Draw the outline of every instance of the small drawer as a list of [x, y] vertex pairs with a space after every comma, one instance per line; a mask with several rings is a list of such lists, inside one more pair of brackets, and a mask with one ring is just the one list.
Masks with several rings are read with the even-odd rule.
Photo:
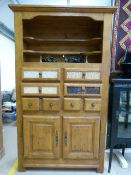
[[60, 96], [60, 85], [56, 83], [34, 83], [36, 84], [32, 83], [23, 83], [22, 86], [22, 92], [24, 96], [48, 96], [46, 97], [53, 96]]
[[25, 111], [38, 111], [39, 109], [39, 98], [22, 98], [22, 103], [24, 112]]
[[46, 80], [60, 80], [60, 69], [52, 69], [54, 68], [50, 69], [48, 68], [40, 69], [36, 68], [38, 69], [34, 68], [35, 69], [29, 68], [24, 68], [23, 70], [22, 79], [25, 80], [37, 80], [35, 81], [39, 80], [37, 81], [43, 80], [41, 81]]
[[69, 83], [65, 83], [64, 86], [64, 95], [67, 96], [92, 96], [96, 97], [94, 96], [100, 97], [101, 95], [102, 89], [102, 85], [100, 84], [77, 84], [73, 83], [75, 84]]
[[80, 69], [72, 68], [73, 69], [69, 68], [65, 69], [64, 74], [64, 76], [65, 80], [72, 81], [88, 81], [92, 80], [90, 81], [96, 80], [100, 80], [101, 78], [100, 69], [99, 67], [95, 69], [91, 68], [93, 69], [88, 69], [80, 68], [82, 69], [78, 68]]
[[60, 99], [58, 98], [43, 98], [42, 107], [43, 110], [46, 111], [59, 111], [60, 109]]
[[64, 110], [69, 111], [80, 111], [81, 109], [81, 98], [64, 98]]
[[91, 99], [85, 98], [84, 103], [84, 110], [87, 111], [101, 111], [101, 99]]

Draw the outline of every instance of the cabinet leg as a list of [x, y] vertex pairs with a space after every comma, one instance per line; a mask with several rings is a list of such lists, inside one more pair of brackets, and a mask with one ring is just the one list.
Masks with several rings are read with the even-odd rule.
[[109, 162], [108, 171], [110, 174], [112, 160], [113, 148], [111, 145], [110, 149]]
[[104, 169], [104, 167], [101, 167], [97, 168], [97, 173], [103, 173]]
[[125, 152], [125, 145], [123, 145], [122, 148], [122, 154], [124, 158]]
[[24, 172], [25, 170], [24, 166], [18, 162], [18, 171], [20, 172]]

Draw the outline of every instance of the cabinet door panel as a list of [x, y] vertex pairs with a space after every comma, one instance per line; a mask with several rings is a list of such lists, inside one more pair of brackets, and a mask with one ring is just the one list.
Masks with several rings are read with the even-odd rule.
[[42, 116], [24, 116], [24, 131], [23, 129], [24, 133], [24, 157], [27, 158], [35, 158], [50, 159], [54, 159], [59, 158], [60, 154], [60, 139], [61, 141], [60, 134], [60, 117], [56, 116], [55, 117], [47, 116], [48, 117]]
[[99, 155], [99, 133], [100, 121], [99, 117], [92, 118], [86, 117], [76, 117], [78, 118], [72, 117], [64, 117], [64, 125], [63, 123], [64, 128], [63, 135], [64, 141], [63, 146], [64, 144], [63, 151], [63, 155], [64, 159], [97, 159]]

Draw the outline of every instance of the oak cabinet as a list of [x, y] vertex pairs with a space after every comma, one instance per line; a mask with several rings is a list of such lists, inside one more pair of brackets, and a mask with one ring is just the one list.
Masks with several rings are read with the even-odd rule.
[[108, 81], [110, 66], [110, 45], [112, 18], [112, 14], [116, 8], [114, 7], [83, 7], [47, 6], [25, 5], [9, 5], [14, 12], [15, 20], [15, 35], [16, 57], [16, 95], [17, 109], [18, 143], [18, 169], [22, 172], [26, 168], [36, 167], [68, 168], [96, 168], [98, 172], [103, 172], [104, 168], [104, 156], [105, 134], [108, 98]]

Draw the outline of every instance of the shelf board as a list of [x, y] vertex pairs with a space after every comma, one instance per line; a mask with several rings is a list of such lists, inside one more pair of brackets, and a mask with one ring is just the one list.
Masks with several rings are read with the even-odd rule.
[[65, 51], [61, 52], [63, 51], [42, 51], [28, 50], [24, 50], [23, 52], [24, 54], [37, 55], [46, 55], [44, 54], [49, 55], [63, 55], [63, 54], [67, 55], [65, 54], [70, 55], [77, 55], [81, 54], [90, 55], [97, 55], [103, 53], [100, 51], [96, 51], [82, 52], [77, 52], [71, 51], [73, 52]]
[[24, 40], [25, 41], [29, 43], [33, 43], [31, 44], [36, 43], [46, 43], [44, 42], [49, 43], [86, 43], [95, 42], [102, 41], [102, 38], [98, 37], [97, 38], [85, 39], [46, 39], [36, 38], [27, 36], [23, 38]]

